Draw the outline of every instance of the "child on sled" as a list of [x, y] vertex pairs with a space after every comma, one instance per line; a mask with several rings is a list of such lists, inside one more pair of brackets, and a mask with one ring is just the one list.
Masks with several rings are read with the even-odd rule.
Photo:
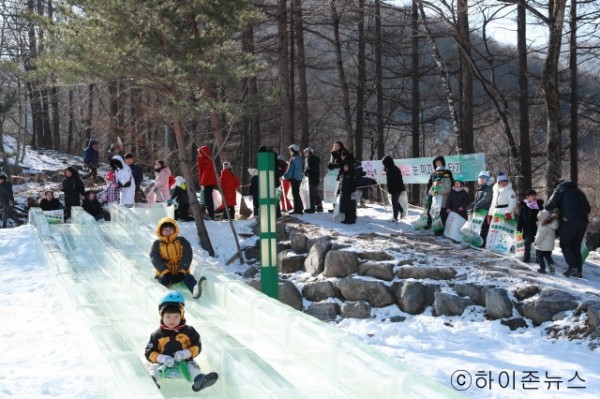
[[193, 359], [200, 354], [202, 347], [199, 333], [191, 326], [187, 325], [184, 316], [185, 299], [179, 291], [170, 291], [159, 300], [160, 327], [152, 333], [145, 350], [145, 357], [150, 363], [147, 370], [160, 389], [159, 381], [161, 377], [170, 377], [169, 371], [176, 371], [172, 374], [178, 374], [176, 370], [180, 369], [182, 373], [192, 384], [192, 390], [196, 392], [215, 384], [218, 378], [218, 374], [214, 372], [203, 374], [199, 366]]

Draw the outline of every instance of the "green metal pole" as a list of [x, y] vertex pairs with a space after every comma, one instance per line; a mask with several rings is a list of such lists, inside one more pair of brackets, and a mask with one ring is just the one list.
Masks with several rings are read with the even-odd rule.
[[276, 212], [277, 199], [275, 189], [275, 160], [274, 153], [270, 152], [259, 152], [258, 158], [259, 216], [260, 238], [261, 266], [261, 284], [262, 292], [272, 298], [278, 299], [278, 276], [277, 253]]

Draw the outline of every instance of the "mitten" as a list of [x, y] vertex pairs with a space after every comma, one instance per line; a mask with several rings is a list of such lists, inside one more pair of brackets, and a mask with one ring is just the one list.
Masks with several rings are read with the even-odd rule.
[[175, 352], [174, 356], [174, 360], [178, 362], [184, 360], [185, 360], [191, 357], [191, 352], [187, 349], [186, 349], [179, 351]]
[[505, 213], [505, 220], [509, 221], [512, 220], [512, 216], [511, 213]]
[[174, 365], [175, 360], [170, 356], [159, 354], [156, 359], [158, 363], [160, 363], [164, 364], [168, 367], [173, 367]]

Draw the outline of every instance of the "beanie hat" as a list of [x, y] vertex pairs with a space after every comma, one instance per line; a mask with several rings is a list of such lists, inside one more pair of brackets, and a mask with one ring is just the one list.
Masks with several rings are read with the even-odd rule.
[[478, 177], [482, 177], [486, 178], [486, 180], [490, 178], [490, 173], [487, 171], [481, 171], [478, 176]]
[[115, 179], [115, 175], [114, 171], [108, 171], [105, 176], [107, 181], [114, 181]]
[[550, 212], [546, 210], [541, 210], [538, 214], [537, 219], [538, 217], [538, 220], [542, 221], [542, 222], [547, 220], [550, 216]]
[[497, 182], [501, 182], [504, 181], [508, 182], [509, 180], [508, 176], [503, 173], [504, 172], [499, 172], [497, 178]]
[[258, 175], [258, 169], [254, 168], [248, 168], [248, 172], [250, 176], [254, 176]]
[[224, 162], [223, 165], [223, 169], [231, 169], [231, 164], [228, 162]]
[[178, 313], [182, 318], [184, 314], [184, 308], [183, 304], [179, 303], [171, 302], [166, 302], [160, 306], [159, 311], [161, 318], [163, 317], [165, 313]]
[[311, 147], [306, 147], [304, 150], [304, 152], [309, 152], [314, 154], [314, 149]]
[[175, 184], [174, 182], [172, 186], [171, 184], [171, 188], [177, 187], [182, 185], [186, 183], [185, 179], [181, 176], [177, 176], [175, 179]]
[[299, 146], [297, 144], [293, 144], [289, 146], [288, 149], [298, 152], [299, 150]]

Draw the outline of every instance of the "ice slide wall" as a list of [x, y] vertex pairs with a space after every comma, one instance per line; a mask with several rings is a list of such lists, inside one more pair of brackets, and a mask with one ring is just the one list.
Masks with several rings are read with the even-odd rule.
[[154, 226], [159, 217], [167, 215], [166, 208], [134, 209], [112, 206], [112, 222], [99, 224], [80, 208], [73, 208], [72, 225], [49, 225], [41, 211], [32, 208], [29, 222], [36, 228], [38, 245], [45, 261], [56, 270], [59, 282], [76, 308], [78, 315], [85, 315], [88, 335], [96, 343], [98, 358], [108, 361], [94, 366], [98, 369], [98, 397], [161, 398], [165, 397], [180, 398], [194, 397], [217, 398], [321, 398], [325, 399], [376, 398], [449, 398], [462, 397], [456, 392], [412, 371], [405, 366], [332, 326], [299, 312], [268, 297], [230, 276], [197, 252], [193, 265], [196, 277], [205, 276], [210, 284], [200, 300], [192, 299], [186, 289], [181, 290], [186, 296], [186, 320], [202, 334], [203, 352], [196, 359], [204, 371], [217, 371], [221, 376], [216, 385], [199, 394], [192, 392], [187, 383], [179, 381], [167, 382], [158, 390], [145, 371], [142, 354], [150, 333], [157, 327], [157, 300], [166, 290], [154, 281], [148, 257], [149, 248], [155, 238]]

